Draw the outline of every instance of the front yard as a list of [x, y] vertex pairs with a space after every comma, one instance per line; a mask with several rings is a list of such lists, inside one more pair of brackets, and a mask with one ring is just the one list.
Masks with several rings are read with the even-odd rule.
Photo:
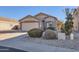
[[[28, 37], [27, 33], [25, 32], [25, 33], [23, 32], [23, 33], [6, 33], [4, 34], [2, 33], [2, 34], [0, 34], [0, 46], [14, 47], [14, 48], [18, 48], [18, 49], [26, 50], [27, 51], [27, 50], [31, 50], [31, 51], [38, 51], [39, 52], [39, 51], [44, 51], [44, 50], [41, 50], [41, 49], [45, 49], [45, 51], [49, 51], [49, 50], [54, 52], [54, 51], [61, 51], [62, 50], [63, 52], [66, 51], [67, 52], [67, 51], [72, 51], [75, 50], [75, 51], [79, 51], [79, 39], [78, 38], [73, 40], [57, 40], [57, 39], [56, 40], [47, 40], [42, 38], [31, 38], [31, 37]], [[64, 48], [65, 50], [63, 51], [63, 49], [60, 48]], [[78, 34], [75, 35], [78, 36]], [[54, 47], [54, 50], [53, 50], [53, 47]], [[67, 50], [67, 49], [70, 49], [70, 50]], [[45, 48], [44, 48], [45, 47]], [[56, 47], [57, 47], [57, 48]], [[45, 48], [46, 48], [46, 49]], [[50, 49], [49, 49], [50, 48]]]
[[29, 40], [37, 43], [45, 44], [58, 47], [65, 48], [78, 50], [79, 52], [79, 39], [69, 40], [47, 40], [40, 38], [41, 39], [37, 38], [36, 39], [34, 38], [29, 38], [32, 40]]

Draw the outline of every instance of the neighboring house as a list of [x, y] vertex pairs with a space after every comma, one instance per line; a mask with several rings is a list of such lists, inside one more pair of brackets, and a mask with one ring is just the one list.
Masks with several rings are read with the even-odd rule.
[[0, 31], [9, 30], [16, 30], [12, 28], [15, 28], [13, 27], [20, 25], [18, 24], [20, 23], [15, 20], [7, 18], [1, 17], [0, 18]]
[[57, 22], [57, 26], [56, 26], [58, 31], [61, 31], [61, 28], [65, 27], [64, 26], [63, 22], [62, 22], [58, 20]]
[[75, 31], [79, 31], [79, 7], [77, 8], [76, 8], [73, 14], [73, 27], [74, 25], [73, 30]]
[[58, 19], [56, 17], [48, 15], [49, 14], [41, 13], [36, 14], [38, 15], [33, 16], [29, 15], [19, 20], [20, 22], [20, 27], [22, 31], [27, 31], [33, 28], [39, 28], [43, 30], [49, 27], [52, 27], [56, 29], [57, 31], [57, 23]]

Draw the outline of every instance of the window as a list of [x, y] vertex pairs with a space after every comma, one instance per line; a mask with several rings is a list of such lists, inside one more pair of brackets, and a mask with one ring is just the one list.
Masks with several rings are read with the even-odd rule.
[[54, 22], [51, 21], [47, 22], [47, 27], [53, 27], [53, 23]]

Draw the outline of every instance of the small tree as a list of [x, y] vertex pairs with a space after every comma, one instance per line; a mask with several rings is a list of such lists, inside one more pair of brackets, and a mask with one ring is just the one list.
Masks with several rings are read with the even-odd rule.
[[73, 25], [73, 20], [72, 11], [68, 8], [65, 9], [66, 16], [65, 29], [65, 31], [66, 35], [70, 35], [72, 31]]

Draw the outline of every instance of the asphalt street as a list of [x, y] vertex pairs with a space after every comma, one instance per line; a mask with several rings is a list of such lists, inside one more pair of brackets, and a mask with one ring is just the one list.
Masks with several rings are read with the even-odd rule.
[[8, 47], [0, 46], [0, 52], [26, 52], [26, 51], [18, 49]]

